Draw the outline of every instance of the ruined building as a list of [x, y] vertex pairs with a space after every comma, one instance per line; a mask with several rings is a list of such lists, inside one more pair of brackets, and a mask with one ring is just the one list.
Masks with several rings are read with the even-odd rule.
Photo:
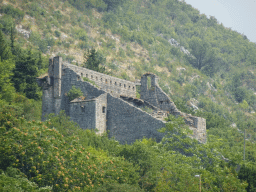
[[[98, 129], [99, 133], [108, 132], [110, 137], [115, 137], [115, 139], [122, 143], [131, 143], [144, 137], [149, 138], [155, 138], [158, 142], [164, 136], [156, 130], [165, 126], [164, 118], [169, 114], [183, 117], [186, 123], [193, 132], [193, 137], [202, 143], [206, 143], [206, 119], [183, 113], [178, 110], [167, 94], [162, 91], [158, 84], [158, 77], [151, 73], [147, 73], [142, 76], [140, 81], [136, 83], [114, 77], [84, 68], [62, 62], [62, 57], [54, 57], [49, 60], [49, 66], [48, 75], [42, 78], [38, 78], [39, 85], [43, 88], [42, 109], [42, 120], [48, 114], [53, 113], [58, 114], [61, 110], [65, 110], [66, 114], [83, 129]], [[84, 98], [77, 98], [72, 101], [69, 101], [67, 94], [72, 87], [80, 88], [84, 95]], [[140, 99], [136, 99], [136, 85], [140, 87]], [[97, 86], [83, 80], [84, 77], [94, 81]]]

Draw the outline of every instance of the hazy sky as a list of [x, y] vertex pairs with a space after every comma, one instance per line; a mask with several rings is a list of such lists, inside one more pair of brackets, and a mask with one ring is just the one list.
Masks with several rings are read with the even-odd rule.
[[248, 39], [253, 42], [256, 42], [256, 0], [185, 0], [185, 2], [191, 5], [199, 10], [201, 14], [203, 13], [207, 15], [208, 16], [213, 16], [217, 19], [219, 23], [223, 23], [224, 26], [236, 31], [247, 36]]

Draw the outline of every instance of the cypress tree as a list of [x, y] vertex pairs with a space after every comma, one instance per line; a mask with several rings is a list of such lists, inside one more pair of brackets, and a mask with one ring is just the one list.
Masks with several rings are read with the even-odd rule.
[[0, 29], [0, 53], [1, 61], [6, 60], [12, 58], [11, 50], [5, 39], [4, 35]]
[[39, 99], [39, 97], [38, 92], [39, 88], [36, 82], [36, 78], [38, 75], [38, 69], [36, 59], [32, 54], [30, 49], [26, 54], [26, 52], [22, 52], [19, 56], [16, 61], [16, 66], [14, 70], [14, 75], [13, 80], [15, 89], [19, 92], [24, 92], [29, 99]]

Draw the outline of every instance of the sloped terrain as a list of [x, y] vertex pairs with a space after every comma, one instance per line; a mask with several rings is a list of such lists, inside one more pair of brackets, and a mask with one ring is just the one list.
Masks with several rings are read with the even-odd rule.
[[[228, 159], [230, 164], [235, 167], [242, 164], [243, 154], [243, 134], [246, 129], [246, 151], [245, 155], [246, 163], [244, 170], [248, 169], [253, 170], [255, 158], [256, 125], [255, 121], [256, 93], [256, 68], [256, 45], [248, 40], [246, 36], [223, 26], [213, 17], [208, 18], [184, 2], [176, 0], [137, 0], [133, 1], [125, 0], [84, 0], [78, 1], [70, 0], [66, 1], [6, 0], [0, 0], [0, 26], [4, 38], [12, 51], [12, 55], [19, 55], [19, 51], [15, 51], [12, 46], [25, 50], [31, 49], [36, 58], [39, 68], [38, 75], [46, 73], [48, 56], [60, 55], [68, 62], [79, 65], [84, 63], [84, 54], [88, 49], [95, 48], [102, 59], [102, 63], [106, 68], [109, 74], [125, 79], [134, 81], [147, 71], [159, 75], [161, 88], [170, 96], [181, 111], [206, 118], [208, 133], [208, 146], [212, 151], [216, 151]], [[12, 81], [17, 92], [27, 92], [22, 86], [18, 86], [20, 81], [14, 69], [15, 77]], [[9, 81], [5, 77], [0, 80], [8, 85], [1, 89], [1, 101], [5, 98], [14, 98], [4, 95], [3, 90], [12, 90], [9, 86]], [[9, 99], [9, 103], [16, 104], [25, 100], [16, 98], [13, 102]], [[29, 104], [30, 107], [40, 105], [40, 99]], [[15, 110], [27, 110], [26, 106], [20, 104]], [[249, 176], [244, 174], [239, 177], [248, 181]], [[26, 115], [31, 119], [41, 116], [39, 115]], [[249, 185], [246, 191], [254, 191], [253, 186]], [[163, 172], [161, 178], [165, 178], [169, 174]], [[2, 61], [1, 65], [12, 66], [7, 65], [7, 61]], [[9, 58], [1, 53], [1, 58]], [[39, 98], [41, 92], [37, 89]], [[1, 49], [3, 45], [0, 37]], [[37, 106], [35, 111], [39, 111]]]

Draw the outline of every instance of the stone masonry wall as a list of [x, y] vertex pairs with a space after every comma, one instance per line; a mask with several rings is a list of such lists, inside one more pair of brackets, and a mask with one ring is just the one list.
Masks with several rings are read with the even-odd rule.
[[93, 81], [103, 90], [117, 97], [121, 95], [133, 97], [136, 97], [136, 88], [135, 83], [114, 77], [101, 73], [91, 70], [66, 63], [63, 63], [63, 68], [67, 68], [71, 69], [79, 75], [77, 78], [81, 78], [85, 77]]
[[[157, 119], [153, 116], [138, 108], [140, 106], [146, 106], [157, 112], [162, 112], [157, 109], [161, 109], [164, 115], [165, 112], [183, 117], [190, 128], [194, 133], [193, 137], [203, 143], [206, 143], [206, 123], [205, 119], [180, 112], [168, 96], [158, 85], [158, 78], [154, 74], [148, 73], [142, 76], [141, 81], [141, 100], [135, 99], [136, 91], [135, 83], [113, 77], [87, 69], [68, 64], [62, 64], [62, 60], [59, 56], [49, 60], [49, 68], [48, 75], [42, 78], [38, 78], [39, 85], [43, 87], [43, 93], [42, 120], [44, 120], [44, 116], [50, 113], [58, 114], [61, 110], [65, 110], [66, 114], [71, 117], [71, 119], [79, 124], [81, 128], [98, 129], [100, 134], [109, 130], [109, 137], [113, 136], [122, 143], [126, 142], [130, 144], [136, 140], [144, 137], [149, 138], [155, 138], [158, 142], [164, 136], [156, 130], [165, 126], [161, 118]], [[74, 102], [70, 103], [68, 99], [67, 94], [73, 86], [81, 89], [85, 98], [79, 102]], [[94, 81], [100, 87], [98, 88], [88, 82], [84, 81], [82, 77], [86, 77]], [[148, 75], [151, 79], [151, 84], [148, 88], [147, 82]], [[121, 95], [123, 99], [119, 98]]]
[[[168, 95], [159, 87], [158, 83], [158, 79], [155, 74], [149, 73], [145, 74], [141, 77], [141, 99], [142, 99], [150, 103], [156, 107], [164, 111], [166, 111], [173, 115], [178, 116], [180, 116], [184, 118], [185, 122], [193, 132], [193, 136], [192, 137], [198, 140], [203, 143], [207, 142], [206, 141], [206, 121], [204, 118], [192, 116], [193, 115], [183, 113], [179, 111]], [[148, 77], [152, 78], [151, 79], [151, 86], [149, 89], [148, 84]]]
[[116, 140], [120, 141], [120, 143], [127, 143], [129, 144], [133, 142], [137, 139], [142, 139], [143, 137], [150, 138], [155, 138], [158, 142], [163, 138], [163, 134], [158, 132], [157, 129], [164, 127], [165, 123], [163, 121], [156, 119], [147, 113], [120, 99], [112, 96], [109, 93], [108, 96], [107, 121], [107, 125], [110, 137], [115, 137]]
[[67, 96], [66, 96], [72, 87], [73, 86], [80, 89], [85, 97], [86, 100], [94, 99], [105, 93], [105, 91], [101, 90], [100, 90], [91, 84], [91, 83], [83, 81], [82, 79], [78, 80], [78, 75], [72, 70], [68, 68], [64, 68], [62, 71], [62, 82], [61, 91], [62, 89], [61, 96], [62, 99], [61, 104], [61, 109], [66, 111], [66, 114], [70, 116], [72, 115], [69, 111], [69, 101]]
[[97, 98], [96, 99], [96, 128], [100, 131], [97, 133], [101, 134], [106, 132], [107, 129], [106, 125], [107, 127], [107, 97], [107, 93], [101, 95]]
[[76, 102], [72, 102], [70, 105], [70, 117], [74, 122], [78, 123], [81, 128], [84, 129], [95, 129], [96, 127], [96, 100], [93, 99], [91, 100]]

